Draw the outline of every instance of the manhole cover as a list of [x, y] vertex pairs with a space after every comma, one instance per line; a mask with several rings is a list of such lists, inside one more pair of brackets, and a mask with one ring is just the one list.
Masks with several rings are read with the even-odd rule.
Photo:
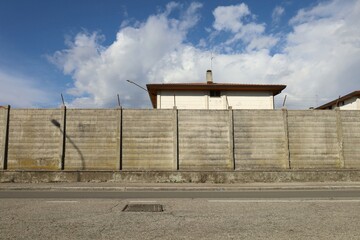
[[123, 211], [126, 212], [163, 212], [163, 206], [160, 204], [128, 204], [124, 207]]

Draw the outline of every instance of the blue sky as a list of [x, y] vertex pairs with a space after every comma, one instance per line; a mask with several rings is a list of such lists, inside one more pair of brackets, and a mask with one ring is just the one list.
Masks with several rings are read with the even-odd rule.
[[60, 92], [64, 95], [67, 105], [71, 107], [115, 107], [118, 103], [115, 95], [119, 94], [123, 106], [130, 108], [152, 108], [146, 92], [126, 82], [128, 78], [145, 87], [146, 83], [191, 82], [204, 82], [206, 70], [210, 68], [210, 58], [214, 57], [212, 66], [215, 82], [226, 82], [264, 84], [284, 84], [288, 86], [275, 100], [278, 108], [287, 94], [287, 107], [291, 109], [306, 109], [326, 102], [355, 90], [359, 90], [360, 74], [360, 0], [294, 0], [210, 1], [116, 0], [70, 0], [54, 1], [42, 0], [2, 0], [0, 6], [0, 106], [9, 104], [15, 107], [57, 108], [61, 103]]

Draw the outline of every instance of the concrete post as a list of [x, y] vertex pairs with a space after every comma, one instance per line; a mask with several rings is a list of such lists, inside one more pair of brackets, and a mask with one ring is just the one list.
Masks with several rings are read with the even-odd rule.
[[10, 121], [9, 123], [10, 117], [10, 105], [8, 105], [8, 106], [4, 108], [6, 112], [4, 115], [4, 119], [3, 120], [5, 124], [4, 125], [2, 133], [3, 137], [3, 143], [1, 147], [1, 151], [0, 152], [2, 153], [0, 157], [2, 171], [7, 169], [7, 161], [8, 149], [9, 131], [9, 127]]
[[120, 107], [116, 110], [118, 111], [117, 118], [117, 135], [118, 133], [117, 140], [117, 163], [116, 168], [117, 170], [121, 170], [122, 168], [122, 146], [121, 141], [122, 123], [122, 107]]
[[230, 107], [228, 108], [229, 116], [229, 139], [230, 137], [229, 141], [230, 145], [229, 150], [229, 154], [232, 164], [232, 168], [234, 171], [236, 167], [235, 158], [235, 154], [234, 145], [235, 147], [234, 140], [234, 120], [232, 107]]
[[173, 160], [174, 160], [173, 165], [173, 169], [175, 170], [179, 170], [179, 145], [178, 140], [179, 142], [178, 129], [178, 111], [175, 105], [173, 112], [173, 123], [174, 129], [173, 136], [173, 148], [174, 150], [173, 157], [174, 155]]
[[61, 109], [61, 122], [59, 127], [60, 133], [60, 137], [61, 139], [59, 147], [59, 156], [60, 154], [59, 168], [60, 170], [64, 170], [65, 168], [65, 155], [66, 137], [66, 106], [62, 106]]
[[336, 123], [337, 137], [338, 145], [339, 157], [338, 161], [336, 165], [340, 168], [344, 168], [345, 166], [344, 156], [343, 149], [343, 133], [341, 117], [341, 110], [338, 108], [335, 109], [336, 115]]
[[283, 117], [284, 132], [285, 148], [285, 155], [284, 157], [287, 164], [286, 168], [291, 169], [291, 161], [290, 152], [289, 139], [288, 122], [288, 110], [285, 108], [282, 109]]
[[122, 170], [123, 168], [123, 112], [124, 114], [123, 109], [124, 108], [120, 108], [120, 112], [119, 127], [119, 168], [117, 169]]

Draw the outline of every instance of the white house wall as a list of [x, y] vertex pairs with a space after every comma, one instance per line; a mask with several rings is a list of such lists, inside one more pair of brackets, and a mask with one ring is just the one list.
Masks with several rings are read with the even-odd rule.
[[360, 100], [359, 98], [354, 97], [350, 99], [349, 99], [345, 101], [344, 100], [344, 105], [339, 108], [342, 110], [356, 110], [360, 109], [359, 107], [358, 109], [358, 107]]
[[274, 107], [273, 96], [271, 92], [243, 92], [229, 91], [225, 94], [227, 94], [227, 98], [229, 106], [230, 106], [234, 109], [273, 109]]
[[161, 109], [171, 109], [175, 106], [179, 109], [205, 109], [207, 108], [206, 103], [205, 92], [199, 91], [176, 92], [172, 91], [161, 91], [161, 95], [158, 95], [158, 108]]
[[273, 96], [271, 92], [248, 92], [226, 91], [221, 91], [221, 97], [209, 97], [209, 91], [161, 91], [157, 97], [157, 109], [171, 109], [175, 106], [179, 109], [226, 109], [230, 106], [234, 109], [274, 109], [274, 103]]
[[[360, 98], [354, 97], [349, 99], [348, 99], [344, 101], [344, 105], [343, 106], [339, 106], [340, 110], [360, 110]], [[332, 109], [334, 109], [336, 108], [336, 104], [333, 104], [332, 107]]]

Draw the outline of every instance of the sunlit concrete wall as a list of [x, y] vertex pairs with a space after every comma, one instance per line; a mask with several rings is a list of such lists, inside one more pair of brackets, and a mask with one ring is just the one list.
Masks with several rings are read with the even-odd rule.
[[4, 164], [6, 147], [6, 140], [7, 122], [7, 115], [8, 111], [7, 107], [0, 107], [0, 170], [4, 168]]
[[340, 154], [343, 154], [345, 168], [360, 168], [360, 111], [340, 111], [337, 113], [341, 115], [340, 121], [341, 127], [340, 132], [341, 136], [340, 143], [341, 148]]
[[235, 163], [236, 169], [240, 170], [249, 169], [284, 169], [288, 168], [289, 156], [287, 142], [286, 115], [286, 111], [278, 110], [261, 110], [257, 111], [245, 110], [240, 111], [234, 111], [234, 127]]
[[8, 153], [8, 169], [28, 169], [51, 170], [59, 169], [61, 161], [61, 155], [62, 141], [60, 129], [52, 123], [55, 121], [60, 124], [62, 122], [60, 109], [11, 109], [10, 113]]
[[291, 156], [291, 168], [338, 168], [343, 166], [343, 164], [340, 160], [337, 127], [337, 120], [336, 111], [308, 111], [288, 111], [289, 148]]
[[228, 171], [310, 169], [360, 169], [360, 111], [308, 110], [304, 111], [270, 110], [144, 110], [118, 109], [12, 109], [0, 108], [0, 168], [8, 170], [79, 170], [168, 171]]
[[231, 111], [221, 110], [183, 110], [178, 112], [178, 117], [179, 123], [178, 127], [179, 131], [179, 162], [180, 170], [233, 170], [232, 139], [232, 122]]
[[120, 166], [120, 123], [121, 113], [120, 109], [66, 109], [66, 126], [65, 165], [65, 169], [70, 170], [90, 170], [94, 169], [101, 170], [118, 170]]
[[150, 170], [154, 169], [161, 170], [176, 170], [177, 166], [176, 157], [177, 156], [176, 149], [176, 110], [123, 110], [122, 135], [122, 170]]

